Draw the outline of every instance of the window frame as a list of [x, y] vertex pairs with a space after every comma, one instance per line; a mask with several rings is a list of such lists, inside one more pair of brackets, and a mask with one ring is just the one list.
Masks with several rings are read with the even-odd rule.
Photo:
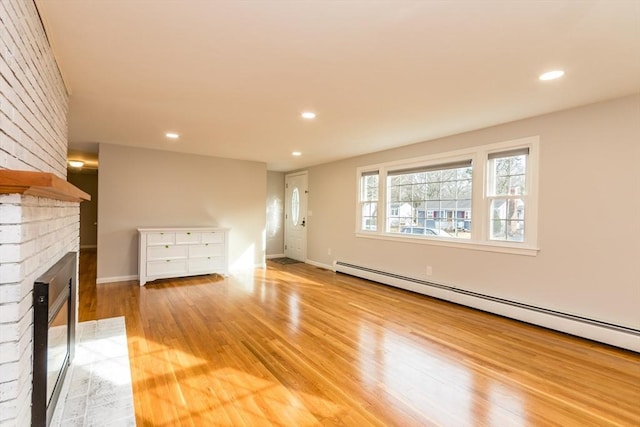
[[[360, 233], [375, 233], [379, 231], [380, 225], [379, 221], [380, 217], [380, 193], [381, 189], [380, 182], [380, 173], [378, 169], [374, 167], [375, 168], [359, 168], [357, 178], [357, 185], [356, 185], [358, 193], [357, 198], [356, 221]], [[374, 176], [378, 175], [378, 192], [376, 200], [364, 200], [362, 188], [363, 177], [370, 176]], [[364, 228], [365, 224], [362, 224], [363, 214], [363, 206], [367, 203], [376, 203], [376, 210], [378, 214], [376, 218], [376, 229], [374, 230]]]
[[[527, 217], [530, 194], [528, 178], [529, 178], [529, 149], [527, 148], [518, 150], [494, 151], [488, 153], [486, 179], [484, 190], [485, 208], [489, 217], [487, 223], [489, 231], [488, 239], [492, 241], [509, 241], [521, 243], [513, 240], [508, 240], [508, 234], [506, 231], [509, 225], [510, 220], [505, 217], [505, 223], [500, 225], [505, 227], [505, 240], [492, 237], [492, 226], [494, 222], [492, 211], [492, 203], [497, 200], [513, 201], [522, 200], [524, 207], [523, 211], [524, 215], [524, 219], [522, 222], [524, 226], [524, 238], [523, 242], [525, 241], [529, 232], [527, 225]], [[521, 155], [526, 154], [524, 181], [524, 187], [522, 192], [518, 194], [499, 194], [494, 191], [499, 177], [493, 167], [493, 160], [504, 159]], [[506, 175], [511, 177], [514, 175]]]
[[[357, 167], [357, 190], [356, 237], [414, 243], [534, 256], [538, 254], [538, 206], [539, 136], [523, 138], [413, 158]], [[387, 200], [387, 176], [390, 172], [425, 167], [433, 167], [471, 159], [472, 164], [471, 239], [449, 238], [440, 236], [418, 235], [386, 232], [386, 223], [388, 219], [386, 214]], [[492, 197], [488, 197], [489, 173], [489, 156], [518, 149], [528, 149], [528, 154], [525, 175], [526, 198], [524, 215], [525, 236], [522, 242], [490, 239], [490, 208]], [[361, 222], [361, 175], [378, 171], [377, 230], [363, 230]]]

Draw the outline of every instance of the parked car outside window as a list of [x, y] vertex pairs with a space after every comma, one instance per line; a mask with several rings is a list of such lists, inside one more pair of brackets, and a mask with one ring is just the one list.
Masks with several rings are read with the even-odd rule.
[[451, 235], [445, 231], [433, 228], [411, 227], [403, 227], [400, 231], [401, 233], [408, 234], [424, 235], [433, 236], [447, 237], [451, 237]]

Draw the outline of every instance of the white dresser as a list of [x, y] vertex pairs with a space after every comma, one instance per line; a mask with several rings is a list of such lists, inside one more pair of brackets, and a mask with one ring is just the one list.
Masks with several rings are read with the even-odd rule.
[[139, 228], [139, 275], [140, 287], [149, 281], [157, 279], [217, 273], [224, 275], [228, 275], [228, 243], [229, 229], [201, 227], [179, 228]]

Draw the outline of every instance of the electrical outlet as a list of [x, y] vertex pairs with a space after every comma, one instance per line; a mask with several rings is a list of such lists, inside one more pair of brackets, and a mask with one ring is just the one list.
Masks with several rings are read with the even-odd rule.
[[432, 266], [427, 266], [426, 269], [426, 274], [427, 276], [431, 276], [433, 273]]
[[332, 255], [332, 249], [330, 248], [328, 248], [327, 253], [328, 255]]

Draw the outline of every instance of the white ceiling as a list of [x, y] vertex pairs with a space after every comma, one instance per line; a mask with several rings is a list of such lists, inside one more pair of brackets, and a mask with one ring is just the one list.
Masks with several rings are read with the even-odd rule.
[[[331, 1], [248, 1], [36, 0], [70, 95], [69, 146], [78, 149], [100, 142], [267, 162], [269, 170], [290, 170], [365, 153], [418, 142], [633, 93], [640, 92], [640, 0], [589, 0]], [[538, 74], [558, 67], [567, 71], [563, 79], [544, 83], [537, 80]], [[319, 115], [313, 122], [300, 119], [299, 113], [311, 109]], [[170, 130], [182, 135], [177, 142], [169, 142], [163, 135]], [[297, 159], [290, 155], [295, 149], [304, 153]]]

